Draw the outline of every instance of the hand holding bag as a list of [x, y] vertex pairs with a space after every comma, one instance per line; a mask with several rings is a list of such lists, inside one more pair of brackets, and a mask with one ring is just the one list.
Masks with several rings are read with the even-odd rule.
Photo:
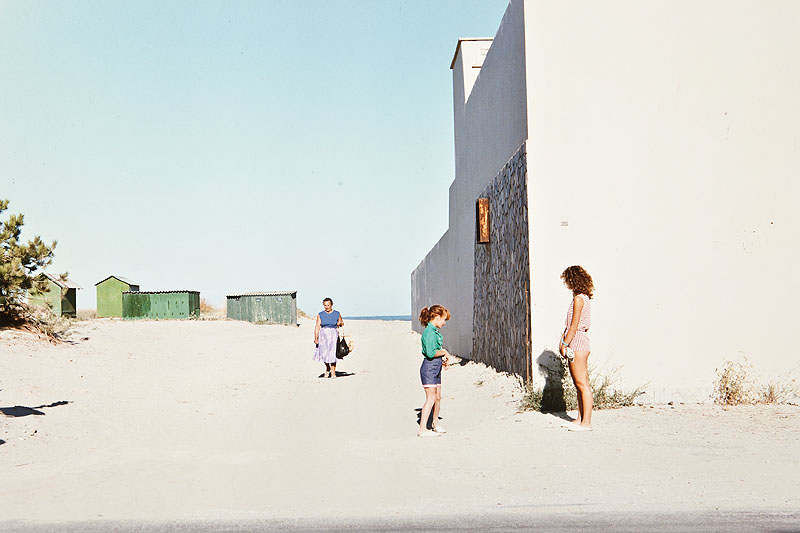
[[340, 329], [338, 333], [339, 333], [336, 349], [336, 355], [337, 359], [342, 359], [350, 353], [350, 348], [345, 338]]

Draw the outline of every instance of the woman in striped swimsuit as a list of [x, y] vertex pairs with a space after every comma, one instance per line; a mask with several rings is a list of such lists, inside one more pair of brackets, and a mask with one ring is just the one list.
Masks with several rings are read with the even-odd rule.
[[561, 274], [561, 278], [567, 288], [573, 292], [573, 298], [568, 310], [565, 322], [565, 329], [560, 342], [560, 354], [566, 358], [568, 347], [574, 352], [574, 359], [570, 359], [569, 366], [570, 372], [577, 391], [578, 416], [574, 422], [568, 426], [570, 431], [591, 431], [591, 415], [593, 404], [591, 387], [589, 382], [588, 367], [588, 359], [591, 349], [589, 338], [587, 333], [591, 324], [591, 300], [594, 288], [591, 276], [580, 266], [570, 266]]

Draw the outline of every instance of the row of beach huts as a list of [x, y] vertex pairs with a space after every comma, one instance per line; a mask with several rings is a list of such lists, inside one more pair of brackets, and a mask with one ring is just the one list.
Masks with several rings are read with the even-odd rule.
[[[128, 319], [187, 319], [200, 317], [200, 292], [185, 290], [155, 291], [141, 291], [139, 284], [121, 276], [111, 275], [96, 283], [97, 318], [118, 317]], [[255, 323], [297, 324], [297, 291], [272, 291], [268, 292], [252, 292], [227, 295], [226, 316], [230, 319], [247, 321]], [[77, 307], [77, 292], [81, 287], [69, 279], [63, 280], [57, 276], [45, 272], [40, 274], [47, 283], [47, 289], [41, 292], [33, 291], [28, 295], [28, 305], [47, 307], [60, 316], [76, 317]]]

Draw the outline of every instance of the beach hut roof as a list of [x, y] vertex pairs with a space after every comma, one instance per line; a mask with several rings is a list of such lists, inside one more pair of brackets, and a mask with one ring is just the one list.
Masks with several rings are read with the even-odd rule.
[[41, 275], [43, 275], [61, 288], [74, 289], [83, 289], [78, 284], [69, 279], [62, 280], [59, 276], [52, 274], [48, 272], [42, 272]]
[[160, 294], [181, 293], [187, 293], [200, 294], [200, 291], [182, 290], [166, 290], [164, 291], [122, 291], [122, 294]]
[[228, 298], [236, 298], [244, 296], [291, 296], [295, 295], [298, 291], [268, 291], [264, 292], [251, 292], [232, 294], [227, 295]]
[[111, 278], [114, 278], [125, 283], [129, 285], [137, 285], [138, 287], [138, 283], [134, 282], [127, 278], [121, 276], [111, 275], [96, 283], [94, 285], [98, 285]]

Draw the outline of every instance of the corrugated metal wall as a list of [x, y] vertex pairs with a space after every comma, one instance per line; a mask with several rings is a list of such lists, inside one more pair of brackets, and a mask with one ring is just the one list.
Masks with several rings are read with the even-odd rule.
[[255, 323], [269, 323], [297, 325], [296, 291], [277, 294], [253, 294], [231, 295], [227, 296], [227, 317], [231, 319], [247, 321]]
[[199, 316], [200, 298], [200, 293], [195, 291], [171, 291], [167, 292], [126, 292], [122, 294], [122, 317], [130, 319], [146, 318], [157, 319], [183, 319]]

